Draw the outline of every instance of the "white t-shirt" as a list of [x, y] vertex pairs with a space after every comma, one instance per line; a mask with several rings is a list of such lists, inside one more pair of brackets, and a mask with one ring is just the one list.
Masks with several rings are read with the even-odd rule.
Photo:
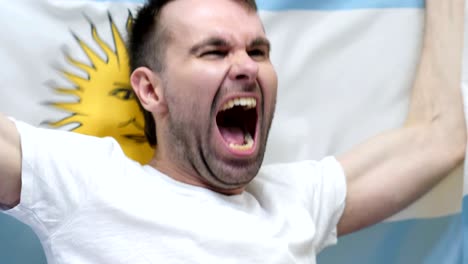
[[341, 167], [335, 159], [330, 157], [318, 162], [310, 161], [264, 166], [242, 194], [227, 196], [202, 188], [178, 182], [149, 166], [143, 166], [126, 158], [117, 142], [110, 138], [102, 139], [67, 132], [39, 129], [20, 122], [16, 122], [21, 138], [23, 156], [21, 201], [19, 205], [5, 212], [31, 226], [41, 240], [49, 263], [129, 263], [133, 264], [144, 263], [257, 263], [315, 263], [315, 255], [326, 246], [336, 243], [336, 225], [343, 212], [346, 193], [345, 178]]

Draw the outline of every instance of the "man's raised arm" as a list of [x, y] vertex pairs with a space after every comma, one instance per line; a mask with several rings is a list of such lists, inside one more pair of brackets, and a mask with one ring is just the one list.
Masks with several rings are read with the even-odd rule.
[[0, 208], [10, 208], [18, 204], [20, 198], [21, 184], [21, 154], [19, 134], [13, 122], [0, 113]]
[[426, 0], [426, 25], [423, 49], [417, 75], [414, 83], [412, 99], [407, 119], [403, 127], [377, 136], [338, 158], [343, 166], [347, 176], [348, 192], [345, 211], [338, 225], [338, 231], [340, 235], [352, 232], [380, 221], [403, 209], [422, 195], [436, 184], [463, 160], [467, 138], [461, 87], [461, 77], [464, 13], [465, 6], [463, 0]]

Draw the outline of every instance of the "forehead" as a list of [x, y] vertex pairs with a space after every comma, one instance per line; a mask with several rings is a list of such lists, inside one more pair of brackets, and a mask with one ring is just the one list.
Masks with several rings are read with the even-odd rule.
[[234, 42], [248, 42], [259, 37], [265, 37], [264, 29], [261, 21], [258, 15], [254, 10], [250, 10], [246, 5], [239, 0], [178, 0], [170, 2], [162, 11], [161, 21], [168, 30], [172, 36], [179, 40], [182, 39], [186, 41], [197, 41], [215, 35]]

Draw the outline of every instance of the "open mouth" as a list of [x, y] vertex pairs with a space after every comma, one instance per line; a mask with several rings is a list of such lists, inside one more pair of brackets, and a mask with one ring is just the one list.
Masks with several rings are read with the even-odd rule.
[[257, 104], [257, 100], [253, 97], [243, 97], [241, 98], [235, 98], [228, 101], [223, 105], [217, 115], [216, 120], [218, 128], [223, 139], [226, 144], [231, 150], [244, 152], [253, 150], [254, 148], [255, 136], [258, 116], [256, 108]]

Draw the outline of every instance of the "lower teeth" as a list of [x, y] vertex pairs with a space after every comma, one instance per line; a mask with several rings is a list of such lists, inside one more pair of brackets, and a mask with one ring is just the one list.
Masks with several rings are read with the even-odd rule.
[[229, 146], [230, 148], [238, 150], [247, 150], [253, 147], [254, 140], [253, 139], [251, 135], [247, 132], [244, 137], [244, 143], [243, 145], [239, 145], [234, 143], [230, 143]]

